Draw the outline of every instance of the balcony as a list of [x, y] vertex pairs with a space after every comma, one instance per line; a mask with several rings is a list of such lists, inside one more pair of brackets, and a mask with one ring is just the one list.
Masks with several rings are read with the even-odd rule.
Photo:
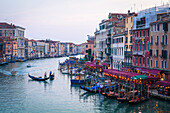
[[144, 55], [144, 51], [133, 51], [133, 55]]
[[166, 42], [161, 42], [162, 47], [163, 46], [164, 46], [168, 45], [164, 43]]
[[129, 57], [127, 56], [131, 57], [132, 55], [132, 51], [126, 51], [124, 52], [125, 56], [126, 56]]
[[157, 42], [155, 42], [155, 45], [159, 45], [159, 43]]
[[167, 59], [167, 55], [161, 55], [159, 56], [163, 59]]
[[111, 38], [110, 37], [106, 39], [106, 44], [109, 45], [111, 44]]
[[135, 37], [135, 40], [141, 40], [146, 37]]
[[105, 52], [107, 56], [108, 55], [111, 55], [111, 48], [109, 47], [107, 47]]
[[107, 36], [111, 36], [111, 30], [108, 30], [107, 32]]
[[138, 51], [138, 55], [144, 55], [144, 52], [142, 51]]
[[137, 55], [137, 51], [133, 51], [133, 55]]

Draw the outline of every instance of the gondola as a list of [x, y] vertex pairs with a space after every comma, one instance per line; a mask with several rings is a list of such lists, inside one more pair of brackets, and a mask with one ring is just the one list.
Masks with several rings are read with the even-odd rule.
[[49, 77], [45, 78], [39, 77], [35, 77], [28, 74], [29, 77], [33, 80], [40, 81], [44, 81], [49, 79]]
[[150, 99], [143, 97], [139, 98], [141, 99], [133, 99], [128, 101], [129, 104], [136, 104], [141, 103]]

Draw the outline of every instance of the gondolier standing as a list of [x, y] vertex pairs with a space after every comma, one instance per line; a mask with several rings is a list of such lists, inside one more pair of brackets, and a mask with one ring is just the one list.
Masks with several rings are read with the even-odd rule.
[[47, 78], [46, 73], [45, 71], [44, 78]]

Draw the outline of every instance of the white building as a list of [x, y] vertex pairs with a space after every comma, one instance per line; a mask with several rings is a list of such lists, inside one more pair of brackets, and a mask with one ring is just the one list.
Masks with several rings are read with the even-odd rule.
[[124, 54], [125, 40], [125, 36], [122, 32], [122, 34], [116, 35], [112, 38], [112, 42], [113, 41], [111, 46], [112, 50], [111, 55], [113, 58], [113, 68], [116, 69], [120, 69], [122, 66], [124, 59]]
[[43, 42], [37, 41], [36, 52], [36, 57], [39, 58], [43, 58], [44, 56], [44, 54], [45, 42]]
[[15, 33], [15, 37], [17, 38], [18, 48], [18, 58], [21, 59], [21, 58], [24, 59], [25, 57], [25, 28], [19, 27], [21, 26], [16, 26]]

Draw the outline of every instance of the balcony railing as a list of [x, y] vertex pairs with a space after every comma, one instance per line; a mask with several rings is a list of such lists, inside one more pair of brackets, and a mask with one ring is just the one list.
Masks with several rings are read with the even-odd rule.
[[135, 40], [140, 40], [146, 37], [135, 37]]
[[133, 55], [137, 55], [137, 51], [133, 51]]
[[167, 55], [160, 55], [161, 58], [166, 59], [167, 59]]
[[144, 51], [133, 51], [133, 55], [144, 55]]
[[124, 52], [125, 56], [132, 56], [132, 51], [126, 51]]
[[160, 43], [156, 42], [155, 41], [155, 45], [158, 45]]
[[111, 36], [111, 31], [109, 30], [108, 29], [107, 36]]
[[107, 38], [106, 40], [106, 44], [109, 45], [111, 44], [111, 38]]

